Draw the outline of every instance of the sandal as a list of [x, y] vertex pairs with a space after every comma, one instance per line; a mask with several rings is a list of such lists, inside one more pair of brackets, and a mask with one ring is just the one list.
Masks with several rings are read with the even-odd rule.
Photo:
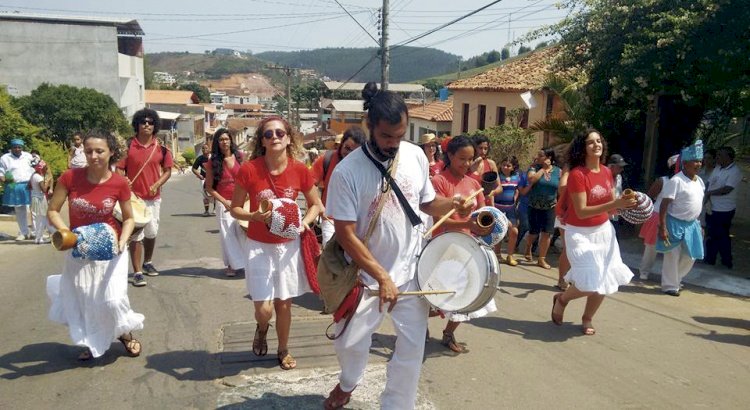
[[595, 335], [596, 331], [594, 327], [593, 327], [590, 319], [582, 318], [582, 325], [581, 330], [583, 335], [590, 336]]
[[541, 267], [545, 269], [549, 269], [552, 267], [546, 262], [546, 258], [544, 257], [539, 257], [537, 262], [537, 266]]
[[[560, 299], [563, 293], [556, 293], [553, 297], [553, 303], [551, 315], [551, 319], [554, 324], [558, 326], [562, 326], [563, 320], [564, 310], [568, 303], [563, 303]], [[563, 313], [555, 314], [555, 307], [559, 303], [563, 309]]]
[[449, 332], [443, 331], [443, 336], [441, 344], [447, 347], [452, 351], [458, 353], [463, 353], [465, 350], [465, 348], [457, 342], [453, 333]]
[[270, 324], [268, 324], [265, 330], [261, 331], [259, 323], [257, 324], [252, 346], [253, 353], [257, 356], [264, 356], [267, 354], [268, 348], [266, 337], [268, 331], [270, 327]]
[[285, 350], [277, 353], [278, 357], [278, 361], [281, 369], [286, 370], [290, 370], [296, 368], [297, 364], [296, 360], [293, 357], [288, 351], [289, 350]]
[[120, 336], [118, 339], [123, 345], [128, 353], [132, 357], [138, 357], [141, 352], [141, 343], [136, 339], [132, 335], [132, 333], [128, 333], [127, 335]]
[[334, 389], [330, 392], [328, 397], [324, 400], [324, 410], [333, 410], [342, 409], [344, 405], [348, 404], [351, 398], [352, 392], [345, 392], [340, 388], [340, 384], [337, 384]]
[[86, 349], [86, 350], [80, 353], [77, 359], [80, 361], [87, 361], [93, 358], [91, 351], [88, 349]]
[[555, 287], [556, 288], [562, 291], [566, 291], [569, 286], [569, 283], [564, 280], [559, 280]]

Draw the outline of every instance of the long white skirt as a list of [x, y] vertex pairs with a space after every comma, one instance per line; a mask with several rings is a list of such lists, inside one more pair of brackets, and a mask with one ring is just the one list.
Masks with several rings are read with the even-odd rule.
[[47, 293], [51, 303], [49, 314], [51, 320], [68, 326], [71, 339], [75, 345], [89, 348], [93, 357], [101, 357], [114, 341], [120, 336], [143, 328], [144, 315], [133, 312], [127, 295], [128, 283], [128, 267], [129, 255], [127, 250], [110, 261], [90, 261], [74, 258], [70, 250], [66, 252], [62, 275], [52, 275], [47, 278]]
[[565, 237], [566, 251], [571, 267], [564, 280], [573, 283], [580, 291], [591, 292], [606, 295], [617, 292], [619, 286], [629, 283], [633, 276], [632, 272], [622, 261], [614, 226], [608, 221], [598, 226], [590, 227], [580, 227], [567, 224], [565, 230]]
[[247, 237], [244, 231], [240, 227], [238, 223], [226, 209], [222, 203], [217, 201], [216, 206], [216, 214], [219, 225], [219, 233], [224, 264], [235, 270], [244, 269], [247, 258]]
[[272, 244], [256, 241], [248, 238], [248, 257], [245, 270], [246, 286], [252, 300], [257, 301], [264, 301], [276, 299], [285, 300], [307, 293], [311, 291], [305, 272], [300, 249], [300, 239], [278, 244]]

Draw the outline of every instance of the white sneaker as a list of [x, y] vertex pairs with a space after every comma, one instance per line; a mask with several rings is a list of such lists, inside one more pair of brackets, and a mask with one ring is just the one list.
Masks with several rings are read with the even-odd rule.
[[19, 234], [15, 239], [15, 241], [23, 241], [27, 239], [25, 235], [21, 234]]

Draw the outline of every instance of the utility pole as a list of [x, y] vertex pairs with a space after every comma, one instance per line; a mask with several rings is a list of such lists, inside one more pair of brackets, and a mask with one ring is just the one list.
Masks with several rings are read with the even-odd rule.
[[383, 0], [382, 13], [381, 41], [381, 90], [388, 90], [389, 78], [389, 59], [388, 36], [388, 16], [389, 0]]
[[267, 66], [268, 69], [276, 70], [280, 70], [286, 75], [287, 79], [286, 99], [287, 101], [287, 116], [290, 123], [294, 123], [291, 108], [291, 77], [294, 71], [293, 69], [287, 66]]

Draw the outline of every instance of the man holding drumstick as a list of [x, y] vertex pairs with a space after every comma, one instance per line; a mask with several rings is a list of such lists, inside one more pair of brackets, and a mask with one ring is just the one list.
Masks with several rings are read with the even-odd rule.
[[[414, 408], [424, 349], [424, 337], [427, 326], [428, 303], [420, 297], [406, 296], [399, 298], [399, 292], [418, 290], [415, 279], [417, 255], [423, 246], [420, 231], [413, 226], [393, 189], [386, 190], [387, 183], [368, 155], [390, 172], [390, 168], [398, 154], [394, 182], [402, 193], [407, 206], [415, 213], [420, 210], [432, 216], [439, 217], [455, 208], [464, 216], [469, 214], [471, 207], [459, 198], [451, 199], [437, 196], [430, 182], [427, 158], [417, 146], [402, 141], [408, 126], [408, 111], [402, 97], [388, 91], [379, 91], [376, 84], [371, 82], [363, 90], [369, 135], [369, 141], [340, 162], [334, 171], [328, 186], [329, 197], [337, 200], [329, 202], [326, 213], [334, 219], [336, 238], [351, 260], [360, 267], [359, 278], [369, 289], [378, 289], [379, 295], [372, 296], [366, 291], [345, 332], [341, 333], [345, 325], [344, 320], [337, 323], [335, 333], [341, 335], [333, 342], [342, 371], [337, 384], [323, 404], [326, 409], [339, 409], [349, 402], [352, 392], [362, 380], [367, 363], [372, 334], [377, 330], [385, 316], [382, 308], [386, 307], [396, 330], [397, 340], [393, 356], [388, 365], [386, 386], [381, 396], [381, 408]], [[390, 195], [386, 201], [367, 246], [362, 241], [381, 195]]]

